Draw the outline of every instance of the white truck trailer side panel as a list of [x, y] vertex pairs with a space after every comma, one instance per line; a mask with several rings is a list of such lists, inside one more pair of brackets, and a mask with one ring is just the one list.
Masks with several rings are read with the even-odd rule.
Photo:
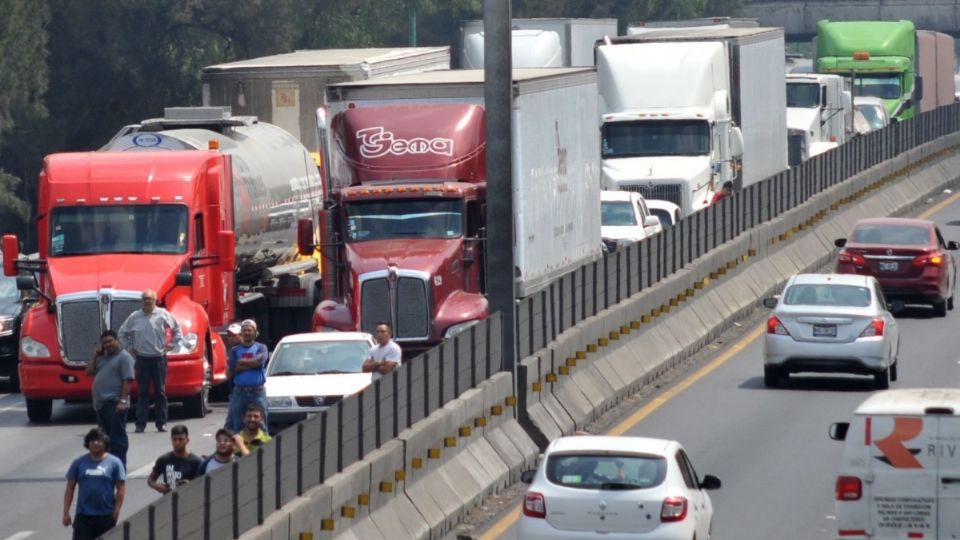
[[[519, 297], [530, 296], [551, 280], [601, 255], [600, 226], [600, 167], [596, 72], [591, 69], [563, 68], [513, 69], [515, 93], [513, 108], [513, 174], [515, 234], [514, 241], [514, 259], [520, 275], [515, 289]], [[333, 85], [328, 89], [327, 98], [331, 117], [349, 106], [364, 107], [394, 104], [431, 103], [484, 103], [483, 70], [456, 70]], [[488, 190], [488, 197], [497, 196]]]
[[[608, 35], [617, 36], [617, 19], [600, 19], [578, 18], [573, 19], [557, 18], [534, 18], [532, 19], [513, 19], [510, 24], [514, 30], [540, 30], [557, 33], [563, 50], [563, 66], [571, 67], [594, 66], [594, 48], [597, 41]], [[468, 36], [483, 32], [483, 20], [471, 20], [462, 22], [461, 31], [461, 66], [467, 67], [463, 62], [467, 48]], [[469, 57], [482, 60], [483, 56], [482, 52], [471, 51]], [[483, 65], [473, 65], [469, 68], [482, 69]]]
[[743, 41], [735, 45], [739, 50], [739, 87], [732, 97], [739, 98], [733, 105], [735, 116], [741, 129], [744, 141], [743, 170], [742, 188], [758, 182], [787, 169], [787, 146], [786, 103], [784, 45], [783, 36], [781, 32], [778, 39], [772, 39]]

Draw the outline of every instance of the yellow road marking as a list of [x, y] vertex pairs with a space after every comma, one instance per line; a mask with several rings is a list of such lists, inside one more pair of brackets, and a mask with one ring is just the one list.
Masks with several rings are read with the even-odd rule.
[[[606, 435], [621, 436], [659, 408], [701, 379], [728, 361], [761, 336], [765, 329], [766, 321], [756, 327], [747, 335], [736, 342], [710, 363], [695, 372], [656, 398], [652, 399], [649, 403], [606, 432]], [[521, 513], [521, 504], [517, 506], [481, 535], [478, 540], [494, 540], [498, 538], [517, 522]], [[960, 198], [960, 191], [924, 211], [917, 217], [924, 219], [948, 206]]]

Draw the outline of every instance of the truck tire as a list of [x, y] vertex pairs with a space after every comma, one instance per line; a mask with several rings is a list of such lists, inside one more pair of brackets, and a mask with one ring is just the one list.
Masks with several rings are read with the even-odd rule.
[[186, 398], [183, 403], [184, 411], [188, 418], [204, 418], [209, 410], [209, 399], [213, 367], [210, 358], [210, 349], [209, 342], [204, 355], [204, 380], [201, 390], [198, 394]]
[[25, 399], [28, 417], [31, 422], [38, 423], [45, 423], [50, 421], [52, 414], [52, 400], [48, 399]]

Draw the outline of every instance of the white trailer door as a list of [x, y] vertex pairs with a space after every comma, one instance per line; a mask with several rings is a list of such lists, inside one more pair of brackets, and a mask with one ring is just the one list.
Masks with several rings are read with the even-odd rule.
[[938, 525], [937, 538], [960, 538], [960, 417], [952, 416], [940, 416], [939, 421], [939, 436], [934, 451], [939, 455], [938, 510]]

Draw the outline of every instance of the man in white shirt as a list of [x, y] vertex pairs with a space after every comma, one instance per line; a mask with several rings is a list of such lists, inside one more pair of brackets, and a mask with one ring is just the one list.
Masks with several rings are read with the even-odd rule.
[[374, 373], [374, 379], [384, 374], [388, 374], [401, 365], [402, 352], [400, 346], [392, 340], [392, 327], [388, 322], [382, 321], [377, 323], [374, 336], [376, 343], [371, 349], [368, 357], [363, 365], [363, 372], [367, 372]]

